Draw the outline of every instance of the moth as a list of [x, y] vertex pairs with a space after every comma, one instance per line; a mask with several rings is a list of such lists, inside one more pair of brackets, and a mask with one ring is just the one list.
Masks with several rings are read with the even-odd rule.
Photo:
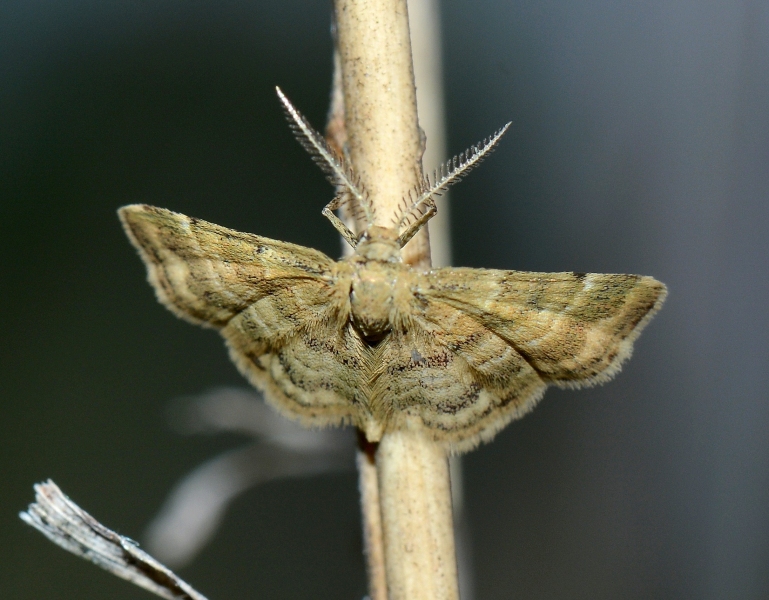
[[[337, 262], [317, 250], [234, 230], [149, 205], [129, 205], [118, 210], [123, 226], [147, 267], [148, 278], [161, 302], [183, 320], [219, 329], [238, 368], [277, 410], [311, 427], [353, 423], [373, 442], [389, 430], [418, 429], [453, 452], [462, 452], [492, 437], [506, 424], [531, 410], [549, 385], [579, 387], [605, 382], [615, 375], [631, 353], [633, 342], [664, 301], [666, 286], [650, 277], [624, 274], [546, 273], [467, 268], [440, 268], [419, 272], [401, 261], [401, 249], [436, 212], [434, 197], [472, 169], [494, 148], [509, 125], [447, 163], [431, 178], [425, 177], [393, 218], [391, 227], [375, 226], [371, 204], [348, 161], [334, 152], [278, 89], [293, 131], [340, 192], [322, 211], [355, 252]], [[333, 211], [344, 204], [361, 213], [368, 226], [357, 237]]]

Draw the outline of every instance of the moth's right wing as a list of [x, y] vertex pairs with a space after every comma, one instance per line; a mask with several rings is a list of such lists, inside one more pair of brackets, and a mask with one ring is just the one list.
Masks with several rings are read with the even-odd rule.
[[336, 262], [317, 250], [233, 230], [164, 209], [145, 205], [129, 205], [119, 209], [119, 215], [129, 239], [137, 249], [148, 270], [148, 278], [160, 301], [178, 316], [197, 324], [222, 327], [248, 306], [281, 286], [308, 283], [317, 288], [329, 287]]
[[218, 328], [227, 341], [233, 360], [254, 385], [265, 392], [266, 398], [283, 413], [315, 426], [360, 420], [360, 350], [349, 330], [349, 291], [343, 266], [316, 250], [236, 231], [160, 208], [143, 205], [121, 207], [119, 214], [128, 235], [147, 266], [149, 279], [160, 301], [177, 315], [192, 322]]

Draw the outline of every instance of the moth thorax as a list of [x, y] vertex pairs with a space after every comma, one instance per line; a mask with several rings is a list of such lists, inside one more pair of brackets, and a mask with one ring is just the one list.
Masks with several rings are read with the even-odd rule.
[[353, 277], [350, 298], [353, 323], [364, 339], [370, 342], [376, 342], [389, 332], [391, 327], [390, 318], [393, 305], [393, 291], [394, 287], [393, 274], [393, 268], [385, 264], [374, 262], [367, 265], [361, 265]]

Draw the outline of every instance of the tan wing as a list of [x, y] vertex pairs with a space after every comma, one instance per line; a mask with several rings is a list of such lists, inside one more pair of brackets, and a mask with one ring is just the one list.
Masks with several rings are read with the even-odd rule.
[[222, 327], [234, 316], [260, 298], [270, 293], [278, 286], [310, 281], [330, 286], [335, 262], [321, 252], [308, 248], [236, 231], [167, 210], [146, 205], [130, 205], [119, 209], [119, 216], [132, 243], [138, 250], [148, 269], [148, 278], [161, 302], [179, 316], [198, 324]]
[[432, 321], [441, 313], [440, 305], [454, 307], [469, 316], [480, 325], [499, 336], [528, 361], [543, 380], [562, 386], [590, 385], [608, 380], [620, 369], [622, 362], [630, 356], [634, 340], [662, 304], [666, 295], [666, 286], [650, 277], [631, 275], [563, 273], [538, 273], [473, 269], [439, 269], [425, 275], [419, 293], [430, 305], [425, 317]]
[[537, 273], [445, 268], [413, 278], [408, 308], [402, 308], [403, 324], [391, 334], [381, 349], [382, 370], [373, 389], [372, 411], [391, 428], [426, 427], [435, 440], [445, 443], [455, 452], [465, 451], [492, 437], [509, 422], [530, 411], [542, 396], [547, 385], [587, 385], [609, 379], [631, 352], [633, 340], [664, 300], [665, 286], [651, 278], [628, 275], [606, 275], [563, 273]]
[[401, 331], [395, 331], [383, 342], [381, 352], [381, 370], [373, 387], [371, 410], [377, 419], [388, 424], [387, 429], [426, 428], [435, 440], [445, 444], [454, 452], [468, 451], [482, 441], [491, 439], [507, 423], [529, 411], [542, 396], [546, 386], [532, 366], [506, 342], [459, 310], [444, 304], [434, 303], [418, 306], [414, 303], [408, 325]]
[[254, 385], [265, 392], [266, 399], [282, 412], [310, 425], [321, 426], [342, 422], [365, 423], [367, 414], [358, 383], [361, 363], [360, 341], [349, 332], [349, 279], [344, 266], [313, 249], [239, 232], [163, 209], [142, 205], [122, 207], [119, 214], [129, 236], [147, 266], [149, 279], [160, 301], [176, 314], [190, 321], [219, 328], [227, 341], [233, 360]]
[[231, 320], [221, 332], [227, 341], [233, 361], [257, 388], [263, 390], [270, 402], [283, 413], [309, 426], [323, 426], [350, 422], [363, 429], [370, 429], [367, 395], [367, 372], [371, 369], [363, 344], [349, 323], [349, 311], [329, 308], [334, 300], [310, 283], [299, 287], [288, 286], [260, 299]]

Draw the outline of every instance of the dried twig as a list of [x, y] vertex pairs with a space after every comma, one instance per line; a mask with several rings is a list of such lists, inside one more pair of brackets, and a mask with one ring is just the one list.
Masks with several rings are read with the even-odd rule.
[[69, 499], [51, 480], [34, 486], [36, 494], [36, 503], [31, 504], [26, 512], [20, 513], [20, 518], [41, 532], [52, 541], [69, 552], [91, 561], [98, 566], [167, 600], [206, 600], [206, 598], [164, 566], [139, 548], [135, 542], [107, 528]]
[[[375, 2], [336, 0], [335, 7], [345, 115], [345, 133], [351, 160], [369, 196], [373, 209], [382, 225], [389, 226], [403, 199], [422, 179], [421, 156], [422, 144], [418, 121], [406, 0], [382, 0]], [[447, 458], [441, 449], [418, 433], [404, 431], [385, 434], [376, 453], [387, 590], [389, 600], [430, 599], [452, 600], [458, 597]], [[424, 228], [403, 250], [404, 261], [418, 268], [430, 268], [429, 239]], [[367, 505], [364, 497], [364, 512], [376, 507]], [[379, 593], [372, 583], [372, 594]]]

